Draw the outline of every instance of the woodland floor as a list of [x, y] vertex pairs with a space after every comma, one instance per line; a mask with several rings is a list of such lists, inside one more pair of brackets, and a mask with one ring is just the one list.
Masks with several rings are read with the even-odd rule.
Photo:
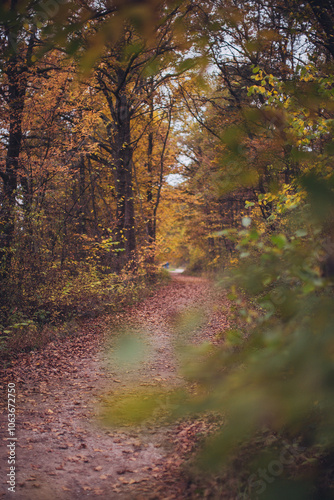
[[[20, 355], [4, 373], [1, 385], [6, 389], [8, 381], [16, 383], [16, 494], [8, 491], [5, 476], [8, 472], [7, 455], [7, 412], [5, 408], [1, 418], [2, 430], [0, 465], [2, 473], [0, 498], [15, 498], [19, 500], [69, 500], [83, 498], [130, 499], [234, 498], [228, 483], [222, 484], [219, 494], [198, 486], [188, 475], [184, 469], [199, 436], [207, 430], [208, 423], [202, 420], [182, 421], [164, 427], [152, 426], [116, 429], [100, 425], [98, 415], [107, 393], [128, 390], [135, 385], [144, 387], [148, 385], [174, 386], [182, 383], [175, 354], [175, 319], [187, 309], [198, 308], [205, 312], [202, 326], [196, 327], [191, 341], [196, 343], [205, 340], [216, 342], [217, 335], [228, 327], [228, 319], [222, 308], [228, 309], [228, 302], [221, 291], [217, 291], [210, 282], [203, 279], [178, 275], [148, 298], [120, 314], [85, 321], [79, 334], [49, 344], [42, 350]], [[149, 357], [141, 363], [138, 369], [120, 373], [113, 365], [107, 346], [114, 342], [123, 324], [145, 332], [151, 345]]]

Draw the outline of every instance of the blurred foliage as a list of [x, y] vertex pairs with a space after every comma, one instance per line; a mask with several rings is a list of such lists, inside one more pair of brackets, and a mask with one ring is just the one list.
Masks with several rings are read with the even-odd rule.
[[[201, 136], [218, 116], [207, 103], [205, 122], [190, 137], [195, 160], [186, 167], [187, 181], [180, 189], [186, 196], [182, 216], [179, 204], [174, 217], [180, 223], [181, 233], [201, 258], [205, 255], [203, 240], [212, 238], [219, 243], [224, 239], [231, 243], [231, 265], [219, 278], [220, 284], [229, 289], [229, 296], [235, 315], [235, 325], [223, 335], [225, 340], [220, 347], [208, 344], [181, 347], [182, 372], [190, 391], [172, 412], [175, 417], [205, 414], [212, 411], [221, 415], [225, 422], [220, 431], [208, 439], [197, 461], [198, 470], [220, 473], [236, 459], [242, 469], [236, 495], [240, 498], [332, 498], [334, 461], [334, 341], [333, 337], [334, 311], [333, 283], [334, 277], [334, 184], [332, 147], [334, 96], [331, 64], [321, 62], [312, 55], [307, 62], [291, 69], [289, 77], [283, 78], [252, 65], [241, 112], [234, 123], [216, 122], [212, 135]], [[237, 212], [238, 222], [218, 228], [207, 222], [217, 214], [216, 221], [219, 227], [219, 204], [227, 190], [246, 185], [251, 195]], [[195, 331], [193, 320], [185, 319], [179, 331]], [[228, 182], [235, 173], [234, 182]]]
[[139, 387], [131, 389], [116, 391], [104, 397], [101, 410], [101, 423], [108, 426], [118, 427], [121, 426], [161, 424], [162, 421], [169, 422], [172, 410], [180, 406], [186, 397], [186, 393], [181, 390], [176, 391], [156, 385], [145, 384], [145, 387]]
[[[138, 424], [151, 418], [176, 418], [202, 415], [211, 412], [223, 415], [224, 424], [218, 433], [208, 439], [196, 463], [200, 469], [220, 474], [241, 452], [244, 470], [249, 474], [240, 478], [238, 498], [279, 498], [283, 490], [287, 498], [330, 498], [332, 493], [330, 486], [333, 468], [334, 444], [333, 412], [334, 354], [333, 332], [334, 314], [333, 275], [324, 273], [324, 228], [334, 215], [334, 196], [327, 197], [326, 193], [331, 189], [333, 177], [326, 177], [326, 183], [319, 175], [307, 174], [302, 177], [294, 195], [287, 195], [286, 187], [274, 196], [276, 203], [272, 213], [280, 220], [275, 234], [256, 228], [256, 206], [249, 207], [255, 214], [253, 219], [251, 212], [242, 230], [231, 229], [227, 236], [236, 242], [240, 263], [220, 277], [220, 284], [230, 290], [229, 299], [235, 306], [235, 319], [240, 327], [225, 332], [223, 345], [218, 347], [208, 343], [190, 347], [187, 339], [200, 327], [203, 314], [191, 311], [176, 319], [173, 326], [178, 334], [178, 352], [182, 363], [181, 372], [186, 381], [189, 392], [179, 397], [179, 393], [169, 395], [173, 404], [163, 406], [162, 401], [165, 393], [158, 388], [113, 396], [110, 401], [113, 406], [105, 415], [105, 423]], [[325, 206], [325, 221], [318, 219]]]
[[[240, 344], [240, 336], [227, 334], [227, 342], [211, 356], [205, 368], [201, 368], [199, 376], [202, 384], [202, 370], [207, 374], [204, 386], [205, 397], [194, 405], [194, 410], [217, 409], [226, 413], [228, 422], [220, 436], [216, 437], [205, 452], [205, 463], [217, 467], [221, 461], [229, 459], [232, 451], [263, 429], [269, 430], [276, 436], [300, 443], [314, 459], [313, 467], [298, 467], [298, 475], [308, 481], [313, 496], [327, 491], [322, 498], [330, 497], [330, 476], [333, 465], [334, 433], [332, 414], [334, 410], [333, 386], [334, 378], [333, 333], [333, 275], [325, 276], [320, 258], [324, 253], [321, 235], [323, 228], [318, 219], [311, 223], [310, 214], [319, 214], [326, 205], [326, 219], [333, 217], [333, 200], [330, 209], [325, 194], [331, 184], [331, 178], [322, 193], [322, 203], [317, 195], [321, 180], [307, 176], [302, 179], [303, 186], [308, 185], [306, 200], [310, 204], [300, 203], [299, 211], [306, 219], [300, 219], [296, 230], [296, 211], [283, 217], [285, 232], [272, 235], [249, 228], [238, 232], [240, 265], [227, 280], [231, 287], [230, 299], [236, 302], [238, 314], [243, 317], [245, 340]], [[270, 486], [271, 495], [277, 494], [281, 487], [281, 482], [277, 481]], [[237, 291], [243, 289], [252, 300], [244, 301]], [[255, 457], [260, 452], [257, 446], [254, 450]], [[253, 490], [250, 497], [255, 496], [257, 490]], [[282, 477], [289, 471], [282, 470]], [[297, 498], [304, 498], [301, 492]]]
[[[272, 498], [281, 497], [283, 489], [290, 498], [330, 498], [334, 460], [333, 392], [334, 374], [333, 326], [334, 322], [333, 270], [334, 242], [333, 237], [334, 201], [331, 147], [309, 148], [310, 141], [320, 139], [331, 145], [331, 118], [324, 120], [322, 115], [313, 113], [311, 127], [305, 116], [310, 115], [310, 109], [297, 107], [298, 97], [295, 88], [289, 93], [269, 97], [273, 115], [282, 105], [286, 110], [285, 137], [299, 149], [299, 173], [290, 184], [283, 184], [274, 191], [259, 195], [257, 201], [246, 202], [246, 213], [241, 219], [241, 228], [224, 229], [215, 233], [216, 238], [226, 237], [235, 245], [234, 265], [220, 282], [230, 288], [229, 299], [236, 304], [236, 317], [242, 325], [241, 331], [226, 332], [225, 343], [221, 348], [211, 348], [205, 365], [192, 361], [191, 379], [201, 390], [190, 405], [184, 405], [187, 413], [191, 408], [193, 412], [212, 410], [224, 412], [227, 422], [221, 433], [209, 440], [200, 460], [201, 467], [217, 470], [248, 442], [252, 450], [246, 466], [251, 473], [241, 487], [241, 498]], [[252, 448], [252, 441], [259, 433], [268, 432], [280, 440], [298, 443], [302, 447], [304, 460], [296, 462], [293, 471], [281, 464], [280, 470], [256, 482], [260, 463], [267, 465], [271, 460], [264, 458], [269, 449], [265, 441]], [[309, 71], [308, 78], [316, 81], [315, 87], [308, 91], [318, 103], [324, 98], [323, 89], [330, 86], [331, 92], [325, 92], [329, 110], [333, 101], [330, 79], [322, 77], [315, 78]], [[279, 449], [270, 457], [276, 464], [279, 457]], [[267, 216], [263, 221], [263, 209], [269, 205]], [[255, 91], [264, 95], [265, 91], [257, 87]], [[301, 70], [301, 82], [306, 73]]]

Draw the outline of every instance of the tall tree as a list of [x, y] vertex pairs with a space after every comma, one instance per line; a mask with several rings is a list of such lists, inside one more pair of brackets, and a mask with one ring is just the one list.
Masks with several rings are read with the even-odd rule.
[[2, 69], [1, 78], [2, 102], [6, 106], [8, 114], [8, 124], [6, 128], [5, 167], [0, 173], [3, 183], [0, 218], [1, 229], [0, 257], [3, 271], [7, 272], [10, 266], [11, 258], [11, 247], [14, 231], [14, 214], [20, 166], [19, 161], [22, 145], [22, 124], [26, 93], [29, 80], [29, 75], [34, 62], [32, 58], [37, 39], [36, 34], [36, 26], [32, 26], [28, 31], [23, 28], [21, 18], [21, 23], [17, 21], [17, 13], [16, 9], [17, 3], [13, 0], [10, 4], [8, 11], [1, 25], [1, 33]]
[[[114, 235], [118, 253], [120, 267], [135, 256], [136, 243], [133, 165], [133, 150], [144, 135], [143, 132], [134, 137], [133, 130], [134, 124], [139, 117], [146, 116], [146, 127], [153, 125], [154, 109], [154, 98], [159, 88], [186, 70], [180, 63], [180, 55], [176, 52], [182, 45], [174, 39], [173, 24], [187, 14], [189, 8], [187, 5], [182, 7], [178, 6], [167, 12], [161, 9], [160, 17], [154, 28], [152, 37], [147, 39], [127, 22], [123, 24], [120, 36], [116, 43], [108, 44], [95, 71], [97, 88], [104, 96], [108, 109], [108, 115], [104, 114], [103, 118], [109, 143], [100, 144], [112, 157], [111, 167], [114, 173], [116, 200], [116, 219]], [[157, 208], [153, 207], [147, 224], [148, 238], [154, 241], [156, 213]], [[150, 172], [152, 168], [153, 136], [151, 131], [148, 137], [147, 168]], [[152, 202], [152, 192], [148, 186], [147, 197], [148, 204]], [[160, 190], [157, 192], [157, 205], [159, 202]], [[164, 152], [162, 152], [160, 167], [162, 166]], [[169, 114], [168, 122], [170, 127], [171, 118]]]

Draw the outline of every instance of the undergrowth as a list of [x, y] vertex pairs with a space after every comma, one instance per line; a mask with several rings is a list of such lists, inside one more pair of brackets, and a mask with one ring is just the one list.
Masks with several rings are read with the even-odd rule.
[[40, 284], [36, 287], [35, 292], [26, 290], [25, 298], [20, 304], [13, 299], [13, 303], [0, 327], [0, 358], [5, 364], [21, 352], [28, 352], [42, 348], [49, 342], [61, 337], [79, 335], [84, 321], [96, 317], [121, 311], [127, 307], [135, 304], [151, 294], [155, 288], [169, 279], [169, 273], [155, 269], [149, 273], [144, 268], [134, 271], [128, 270], [118, 275], [114, 274], [100, 275], [96, 272], [89, 274], [78, 268], [76, 275], [65, 274], [59, 279]]

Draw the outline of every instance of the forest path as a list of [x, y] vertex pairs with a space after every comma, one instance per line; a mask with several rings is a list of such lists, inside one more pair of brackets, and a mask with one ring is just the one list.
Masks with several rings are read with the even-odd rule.
[[[174, 386], [183, 382], [177, 371], [177, 361], [174, 350], [176, 334], [173, 326], [179, 314], [193, 308], [205, 311], [205, 321], [193, 336], [193, 341], [214, 340], [216, 335], [228, 326], [226, 317], [222, 311], [222, 301], [227, 301], [207, 280], [179, 275], [173, 277], [172, 281], [158, 289], [151, 297], [117, 315], [103, 317], [85, 322], [79, 335], [51, 343], [42, 351], [23, 354], [5, 371], [3, 385], [5, 391], [9, 382], [16, 383], [16, 482], [15, 499], [20, 500], [69, 500], [82, 498], [125, 499], [166, 499], [197, 498], [180, 472], [180, 468], [192, 446], [196, 434], [201, 431], [201, 422], [186, 424], [180, 423], [160, 428], [154, 426], [116, 429], [100, 426], [98, 419], [101, 405], [107, 393], [126, 391], [135, 385], [144, 387], [152, 384]], [[149, 355], [136, 368], [120, 372], [114, 365], [107, 346], [117, 342], [118, 333], [124, 326], [145, 332], [145, 338], [150, 346]], [[7, 412], [5, 409], [1, 418], [2, 434], [2, 447], [0, 462], [2, 472], [0, 498], [13, 498], [6, 483], [8, 470]]]

